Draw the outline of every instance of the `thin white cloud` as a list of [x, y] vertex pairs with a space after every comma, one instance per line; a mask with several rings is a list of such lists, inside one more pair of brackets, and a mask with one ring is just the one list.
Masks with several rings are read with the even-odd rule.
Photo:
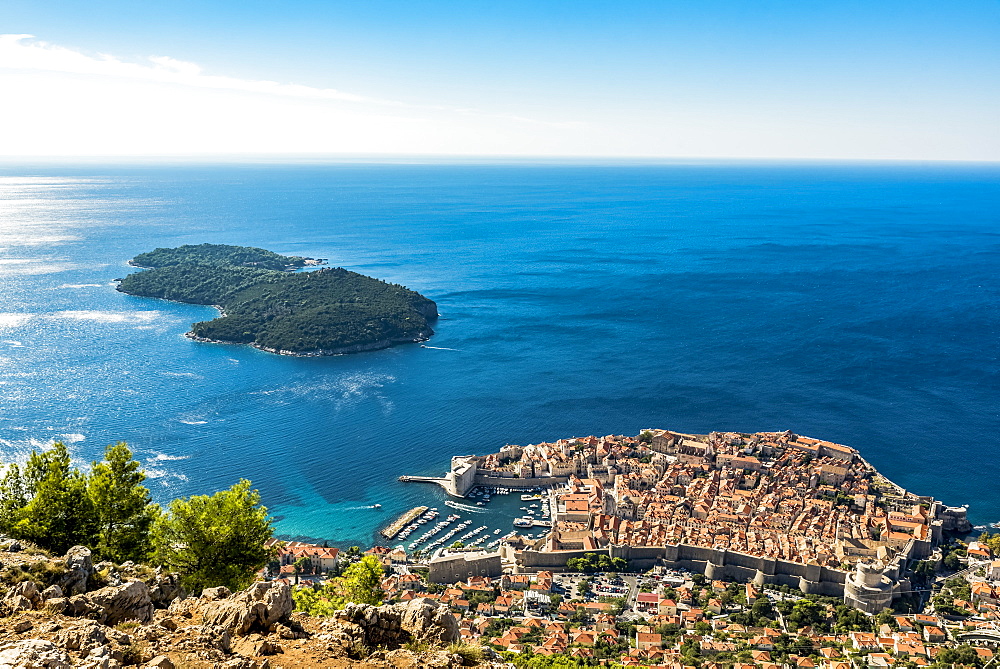
[[147, 63], [126, 62], [106, 53], [94, 56], [39, 40], [29, 34], [0, 34], [0, 68], [102, 76], [226, 91], [234, 91], [316, 101], [332, 101], [468, 115], [522, 123], [556, 127], [577, 127], [583, 125], [577, 122], [552, 122], [511, 114], [499, 113], [470, 108], [454, 108], [440, 105], [414, 104], [359, 95], [330, 88], [321, 88], [263, 80], [251, 80], [225, 76], [205, 74], [199, 64], [164, 56], [150, 56]]
[[[873, 101], [832, 90], [831, 97], [787, 96], [772, 89], [753, 96], [727, 92], [723, 81], [718, 95], [705, 97], [701, 85], [677, 85], [668, 96], [645, 94], [654, 90], [664, 91], [668, 79], [637, 83], [632, 93], [596, 78], [582, 94], [556, 98], [548, 89], [526, 80], [524, 97], [496, 98], [480, 79], [462, 93], [469, 104], [446, 106], [418, 92], [404, 102], [369, 97], [335, 89], [208, 74], [197, 64], [162, 55], [128, 61], [112, 55], [88, 53], [38, 40], [27, 34], [0, 35], [0, 156], [198, 156], [362, 154], [748, 157], [997, 160], [1000, 139], [990, 106], [970, 105], [958, 97], [936, 104], [912, 104], [920, 97]], [[0, 275], [61, 271], [69, 266], [0, 262]], [[27, 237], [9, 233], [10, 225], [0, 228], [0, 248], [23, 246]], [[527, 109], [549, 119], [583, 119], [579, 122], [537, 120], [516, 112]]]
[[148, 58], [149, 63], [127, 62], [106, 54], [92, 56], [68, 48], [38, 40], [28, 34], [1, 34], [0, 39], [0, 67], [12, 69], [32, 70], [105, 76], [222, 90], [228, 90], [316, 100], [327, 100], [400, 106], [399, 102], [371, 98], [327, 88], [320, 88], [262, 80], [250, 80], [224, 76], [204, 74], [200, 65], [164, 56], [153, 56]]

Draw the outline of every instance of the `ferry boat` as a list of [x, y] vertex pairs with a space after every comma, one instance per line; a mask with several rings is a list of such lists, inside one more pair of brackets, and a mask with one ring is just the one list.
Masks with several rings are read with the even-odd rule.
[[514, 519], [513, 524], [516, 527], [530, 527], [533, 525], [533, 521], [530, 518], [518, 518]]

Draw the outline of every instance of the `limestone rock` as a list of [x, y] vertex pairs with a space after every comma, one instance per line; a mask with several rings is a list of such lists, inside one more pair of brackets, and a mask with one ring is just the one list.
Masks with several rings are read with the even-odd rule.
[[232, 649], [237, 654], [249, 657], [257, 657], [273, 655], [284, 652], [280, 644], [263, 638], [258, 637], [256, 638], [240, 638], [233, 642]]
[[280, 623], [277, 623], [270, 629], [282, 639], [291, 640], [304, 638], [308, 635], [301, 631], [301, 627], [297, 623], [295, 624], [298, 630], [292, 628], [291, 626]]
[[288, 617], [292, 612], [294, 605], [289, 586], [283, 583], [269, 582], [256, 582], [247, 589], [228, 598], [209, 602], [202, 609], [205, 623], [218, 625], [228, 630], [235, 636], [245, 635], [254, 628], [264, 632], [273, 624]]
[[154, 606], [159, 609], [167, 608], [173, 601], [179, 598], [184, 598], [186, 594], [180, 583], [180, 575], [171, 573], [169, 574], [157, 573], [151, 582], [148, 583], [150, 591], [150, 598]]
[[81, 545], [77, 545], [68, 550], [65, 557], [66, 567], [70, 569], [81, 569], [87, 572], [88, 574], [93, 573], [93, 568], [92, 553], [89, 548]]
[[129, 634], [113, 627], [105, 627], [104, 631], [108, 639], [114, 642], [120, 646], [127, 646], [132, 643], [132, 639]]
[[153, 625], [141, 626], [133, 630], [132, 636], [145, 641], [156, 641], [164, 636], [164, 631], [161, 627]]
[[155, 657], [144, 666], [150, 669], [174, 669], [175, 667], [174, 663], [165, 655], [160, 655]]
[[198, 599], [193, 597], [179, 598], [170, 603], [167, 609], [169, 615], [187, 618], [192, 618], [195, 612], [198, 610], [200, 603]]
[[148, 586], [140, 581], [131, 581], [116, 587], [112, 586], [98, 590], [88, 595], [93, 603], [103, 609], [103, 623], [112, 626], [127, 620], [136, 620], [140, 622], [147, 622], [152, 619], [153, 609]]
[[78, 666], [82, 669], [119, 669], [121, 666], [117, 658], [109, 646], [105, 645], [93, 648], [86, 656]]
[[30, 581], [23, 581], [13, 586], [5, 596], [0, 607], [8, 614], [12, 614], [21, 611], [31, 610], [37, 607], [41, 602], [41, 598], [34, 583]]
[[62, 589], [57, 585], [52, 585], [47, 588], [41, 592], [41, 600], [46, 601], [53, 598], [60, 598], [64, 596]]
[[410, 641], [415, 640], [436, 645], [445, 645], [459, 639], [460, 635], [457, 619], [450, 613], [447, 607], [428, 599], [420, 598], [408, 602], [379, 607], [357, 604], [349, 604], [335, 615], [338, 628], [335, 635], [345, 646], [354, 641], [369, 647], [397, 648]]
[[72, 669], [72, 664], [70, 658], [66, 652], [60, 649], [51, 642], [38, 639], [29, 639], [21, 641], [0, 645], [0, 669]]
[[397, 649], [384, 654], [383, 660], [388, 666], [413, 667], [418, 667], [430, 669], [454, 669], [463, 666], [462, 657], [442, 651], [435, 651], [416, 654], [410, 651], [402, 649]]
[[225, 586], [218, 586], [216, 587], [204, 589], [201, 594], [201, 599], [205, 601], [216, 601], [230, 597], [233, 593]]
[[94, 574], [91, 550], [83, 546], [73, 546], [67, 553], [65, 557], [65, 566], [67, 571], [58, 584], [66, 595], [82, 594], [86, 592], [88, 579]]
[[5, 599], [15, 599], [18, 597], [22, 597], [30, 601], [32, 608], [36, 608], [42, 603], [42, 598], [35, 585], [32, 581], [22, 581], [14, 586], [7, 594]]
[[69, 601], [68, 598], [62, 597], [54, 597], [46, 600], [44, 606], [45, 611], [56, 614], [63, 614], [67, 610]]
[[160, 626], [164, 629], [168, 631], [176, 631], [179, 626], [176, 620], [170, 617], [162, 617], [157, 621]]
[[436, 645], [443, 645], [461, 640], [458, 621], [450, 612], [447, 606], [441, 605], [431, 599], [417, 598], [405, 603], [391, 605], [399, 611], [401, 628], [407, 631], [416, 639], [429, 642]]
[[228, 654], [232, 649], [232, 640], [229, 630], [216, 625], [206, 624], [201, 626], [197, 638], [197, 642], [203, 646], [207, 646]]
[[93, 621], [87, 621], [74, 627], [59, 632], [55, 639], [58, 646], [70, 650], [79, 650], [83, 652], [88, 652], [93, 649], [107, 643], [107, 637], [103, 626]]
[[224, 669], [261, 669], [262, 665], [248, 658], [239, 657], [227, 661], [219, 666]]
[[16, 595], [8, 595], [3, 601], [3, 607], [7, 613], [15, 613], [19, 611], [33, 610], [32, 601], [23, 596], [14, 594]]
[[[129, 619], [145, 623], [151, 620], [153, 615], [153, 606], [150, 599], [148, 586], [140, 581], [131, 581], [118, 586], [109, 586], [84, 595], [77, 595], [60, 601], [65, 603], [63, 611], [66, 615], [90, 617], [112, 627]], [[55, 598], [46, 602], [46, 607], [54, 609], [58, 606], [59, 598]]]
[[282, 620], [288, 619], [295, 606], [291, 589], [287, 584], [258, 583], [251, 587], [256, 587], [257, 593], [266, 606], [261, 622], [262, 627], [266, 629]]

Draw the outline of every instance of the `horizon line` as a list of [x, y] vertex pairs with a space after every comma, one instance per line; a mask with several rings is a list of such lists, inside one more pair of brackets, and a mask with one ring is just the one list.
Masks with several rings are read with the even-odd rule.
[[100, 164], [111, 165], [208, 164], [256, 165], [273, 164], [299, 165], [346, 164], [509, 164], [576, 164], [581, 165], [624, 164], [668, 165], [683, 163], [737, 163], [868, 164], [891, 164], [922, 165], [933, 164], [999, 166], [1000, 160], [944, 158], [810, 157], [759, 156], [749, 157], [717, 156], [658, 156], [483, 154], [360, 153], [251, 153], [245, 154], [219, 153], [213, 154], [86, 155], [0, 155], [0, 166], [8, 167], [24, 164]]

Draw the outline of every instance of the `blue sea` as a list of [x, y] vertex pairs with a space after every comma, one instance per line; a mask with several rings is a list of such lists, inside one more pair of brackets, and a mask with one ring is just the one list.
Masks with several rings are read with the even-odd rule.
[[[442, 474], [454, 454], [491, 452], [503, 445], [594, 434], [633, 434], [652, 426], [688, 432], [786, 430], [855, 446], [885, 474], [908, 489], [969, 507], [974, 523], [1000, 522], [1000, 166], [952, 164], [810, 164], [681, 162], [670, 164], [562, 164], [62, 165], [0, 166], [0, 461], [15, 460], [55, 439], [65, 440], [81, 465], [99, 457], [106, 444], [125, 439], [145, 464], [156, 500], [220, 490], [245, 477], [259, 489], [282, 536], [326, 539], [337, 545], [373, 544], [378, 527], [417, 503], [442, 507], [443, 495], [435, 486], [397, 483], [400, 474]], [[442, 315], [427, 346], [404, 345], [377, 352], [317, 359], [276, 356], [245, 347], [192, 342], [183, 336], [192, 322], [215, 317], [215, 309], [126, 296], [112, 287], [130, 257], [153, 248], [203, 242], [240, 244], [331, 260], [331, 264], [405, 285], [437, 301]], [[510, 495], [478, 517], [506, 533], [520, 500]]]

